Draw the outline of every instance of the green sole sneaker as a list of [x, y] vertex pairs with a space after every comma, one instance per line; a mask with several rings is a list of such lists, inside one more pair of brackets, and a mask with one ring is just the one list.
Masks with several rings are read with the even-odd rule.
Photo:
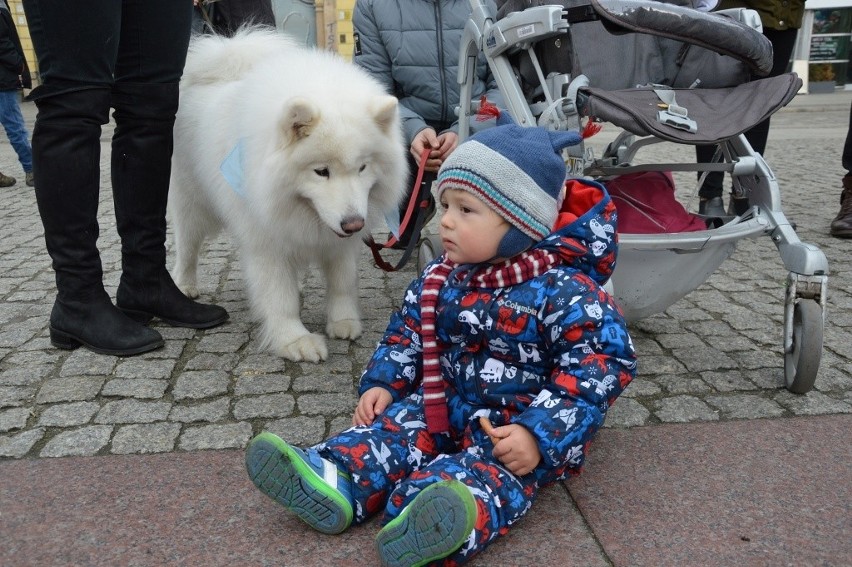
[[402, 512], [399, 516], [387, 524], [376, 536], [377, 551], [382, 565], [386, 567], [420, 567], [438, 559], [446, 557], [461, 547], [470, 535], [477, 518], [477, 507], [473, 495], [464, 484], [456, 480], [447, 480], [432, 485], [423, 490]]
[[245, 461], [248, 475], [257, 488], [274, 500], [296, 514], [299, 518], [318, 531], [328, 534], [339, 534], [349, 527], [353, 518], [353, 509], [351, 493], [351, 481], [331, 462], [322, 458], [314, 451], [305, 451], [291, 446], [271, 433], [263, 432], [251, 441], [246, 451]]

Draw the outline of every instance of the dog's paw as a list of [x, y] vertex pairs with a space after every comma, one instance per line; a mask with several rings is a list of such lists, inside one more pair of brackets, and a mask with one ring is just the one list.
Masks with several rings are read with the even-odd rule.
[[360, 320], [356, 319], [345, 319], [343, 320], [328, 322], [326, 329], [326, 333], [330, 338], [341, 339], [357, 339], [362, 333], [362, 326]]
[[284, 358], [295, 361], [319, 362], [325, 360], [328, 354], [325, 338], [321, 335], [317, 334], [308, 334], [300, 337], [296, 340], [286, 344], [278, 346], [275, 350], [276, 354]]
[[192, 284], [188, 284], [176, 283], [179, 290], [187, 297], [191, 299], [197, 299], [200, 295], [198, 290], [197, 285]]

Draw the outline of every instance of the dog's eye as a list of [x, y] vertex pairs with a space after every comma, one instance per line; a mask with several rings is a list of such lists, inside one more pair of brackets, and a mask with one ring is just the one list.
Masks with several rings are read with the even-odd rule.
[[362, 164], [359, 169], [359, 173], [364, 171], [366, 168], [366, 164]]
[[318, 168], [314, 170], [317, 175], [321, 177], [328, 178], [330, 174], [328, 168]]

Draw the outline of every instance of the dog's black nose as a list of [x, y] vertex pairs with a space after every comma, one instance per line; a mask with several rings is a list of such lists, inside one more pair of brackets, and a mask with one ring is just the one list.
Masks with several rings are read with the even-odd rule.
[[365, 223], [363, 218], [359, 216], [354, 216], [350, 217], [347, 217], [343, 219], [340, 226], [343, 232], [350, 235], [355, 233], [359, 231], [363, 228]]

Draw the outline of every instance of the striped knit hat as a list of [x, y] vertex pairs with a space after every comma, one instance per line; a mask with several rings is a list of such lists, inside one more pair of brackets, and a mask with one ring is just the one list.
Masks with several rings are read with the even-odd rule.
[[497, 117], [497, 126], [483, 130], [458, 146], [443, 164], [438, 174], [436, 196], [439, 201], [443, 191], [449, 188], [467, 191], [477, 197], [512, 225], [498, 247], [497, 258], [510, 258], [522, 252], [543, 239], [551, 232], [557, 216], [557, 201], [566, 178], [566, 165], [560, 151], [567, 146], [579, 144], [583, 138], [577, 131], [550, 131], [537, 127], [521, 127], [513, 123], [505, 112]]

